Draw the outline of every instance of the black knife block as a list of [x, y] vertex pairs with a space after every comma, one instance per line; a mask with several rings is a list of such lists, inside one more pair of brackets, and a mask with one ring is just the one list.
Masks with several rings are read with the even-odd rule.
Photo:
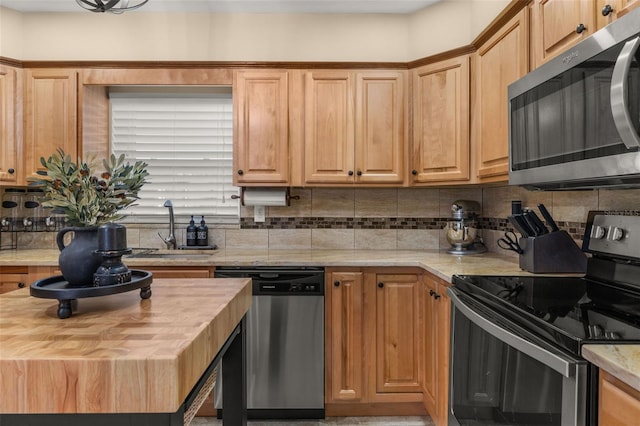
[[520, 268], [532, 273], [586, 273], [587, 261], [587, 257], [567, 232], [562, 230], [535, 237], [519, 238], [519, 244], [524, 251], [519, 257], [519, 264]]

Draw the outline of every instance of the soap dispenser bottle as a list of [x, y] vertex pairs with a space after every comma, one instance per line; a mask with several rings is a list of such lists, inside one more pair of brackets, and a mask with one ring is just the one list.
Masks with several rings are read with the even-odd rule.
[[208, 228], [206, 224], [205, 223], [204, 216], [202, 216], [202, 218], [200, 222], [200, 224], [197, 229], [197, 245], [200, 246], [208, 246]]
[[186, 234], [186, 242], [187, 246], [196, 246], [197, 244], [197, 228], [195, 225], [194, 218], [192, 214], [188, 227], [187, 225]]

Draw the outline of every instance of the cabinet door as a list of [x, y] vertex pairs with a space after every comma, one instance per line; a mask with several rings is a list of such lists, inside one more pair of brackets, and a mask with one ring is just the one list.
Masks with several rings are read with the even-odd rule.
[[481, 181], [506, 181], [508, 177], [508, 127], [507, 88], [510, 83], [525, 75], [528, 70], [528, 9], [525, 8], [507, 23], [503, 28], [480, 47], [474, 56], [474, 86], [473, 117], [474, 123], [473, 136], [476, 142], [472, 144], [475, 152], [478, 175]]
[[2, 274], [0, 277], [0, 294], [6, 293], [20, 288], [25, 288], [27, 281], [27, 274]]
[[450, 341], [450, 300], [446, 293], [446, 286], [441, 281], [430, 274], [424, 273], [423, 279], [424, 357], [425, 362], [423, 391], [425, 407], [434, 421], [436, 425], [447, 425], [448, 396]]
[[421, 67], [413, 70], [413, 115], [412, 184], [434, 182], [465, 181], [469, 179], [469, 64], [469, 55], [460, 57]]
[[327, 354], [326, 365], [327, 401], [348, 401], [357, 402], [363, 399], [363, 346], [366, 342], [363, 338], [363, 272], [333, 272], [328, 275], [326, 297], [326, 338]]
[[594, 33], [596, 29], [595, 6], [595, 0], [575, 0], [571, 1], [561, 0], [536, 0], [533, 6], [532, 13], [533, 30], [535, 50], [534, 55], [536, 67], [556, 56], [580, 41]]
[[402, 183], [404, 178], [405, 94], [404, 73], [392, 71], [372, 71], [370, 72], [359, 72], [356, 76], [355, 155], [356, 183]]
[[55, 152], [57, 148], [62, 148], [75, 162], [77, 155], [77, 75], [76, 70], [60, 69], [34, 69], [25, 71], [24, 138], [25, 172], [27, 177], [32, 176], [39, 170], [44, 170], [40, 162], [41, 157], [47, 158]]
[[599, 29], [605, 26], [639, 6], [640, 6], [640, 0], [596, 0], [596, 17], [598, 28]]
[[305, 132], [304, 155], [305, 169], [304, 174], [306, 183], [353, 183], [355, 174], [354, 167], [354, 159], [355, 151], [354, 146], [353, 79], [352, 73], [345, 71], [310, 71], [305, 74], [305, 111], [304, 124]]
[[638, 419], [640, 419], [640, 392], [604, 371], [600, 369], [599, 378], [599, 389], [598, 424], [601, 426], [613, 426], [638, 424]]
[[421, 368], [423, 352], [421, 346], [419, 310], [421, 306], [422, 289], [418, 274], [370, 274], [374, 280], [366, 283], [367, 287], [375, 290], [375, 383], [374, 398], [385, 401], [384, 394], [393, 393], [416, 393], [419, 397], [418, 401], [422, 400]]
[[425, 363], [424, 368], [423, 392], [425, 407], [430, 415], [435, 420], [437, 416], [438, 380], [438, 310], [438, 305], [437, 301], [434, 297], [437, 291], [437, 283], [432, 279], [425, 275], [423, 285], [423, 295], [424, 359]]
[[289, 180], [288, 102], [288, 71], [240, 71], [235, 74], [234, 91], [235, 136], [234, 157], [234, 186], [255, 183], [286, 184]]
[[17, 79], [15, 70], [4, 66], [0, 66], [0, 135], [1, 139], [0, 152], [0, 183], [16, 184], [18, 179], [18, 173], [21, 169], [18, 164], [18, 139], [16, 133], [16, 119]]
[[437, 368], [437, 388], [436, 411], [436, 425], [447, 425], [448, 421], [448, 407], [450, 358], [450, 315], [451, 303], [446, 291], [446, 286], [442, 283], [438, 283], [436, 294], [433, 296], [437, 303]]

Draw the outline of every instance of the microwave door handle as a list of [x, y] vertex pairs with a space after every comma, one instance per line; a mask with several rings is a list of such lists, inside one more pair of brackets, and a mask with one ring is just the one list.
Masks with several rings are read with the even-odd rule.
[[610, 93], [611, 101], [611, 106], [614, 122], [620, 136], [624, 145], [629, 149], [636, 147], [640, 147], [640, 139], [636, 131], [630, 116], [628, 107], [627, 88], [627, 79], [632, 61], [637, 50], [640, 45], [640, 37], [636, 37], [625, 44], [619, 55], [613, 70]]
[[575, 372], [575, 363], [549, 351], [513, 333], [498, 326], [475, 311], [463, 302], [457, 295], [456, 290], [450, 287], [447, 292], [453, 305], [457, 309], [472, 322], [487, 332], [506, 344], [540, 362], [568, 378], [574, 376]]

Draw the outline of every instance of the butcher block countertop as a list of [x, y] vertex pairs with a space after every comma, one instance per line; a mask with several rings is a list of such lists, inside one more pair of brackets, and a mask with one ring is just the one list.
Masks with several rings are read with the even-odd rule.
[[129, 413], [176, 412], [251, 305], [251, 287], [249, 279], [206, 279], [155, 279], [151, 286], [153, 294], [150, 299], [142, 300], [138, 291], [78, 300], [78, 305], [69, 319], [57, 318], [57, 300], [30, 297], [28, 287], [0, 295], [0, 413]]

